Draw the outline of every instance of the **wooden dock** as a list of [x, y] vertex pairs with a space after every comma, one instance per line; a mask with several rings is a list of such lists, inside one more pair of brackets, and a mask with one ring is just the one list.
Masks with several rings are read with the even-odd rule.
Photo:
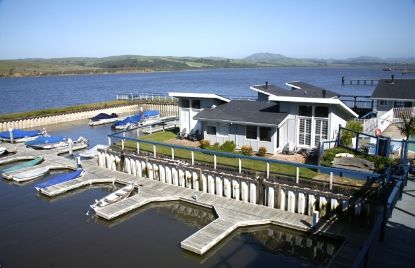
[[342, 77], [342, 85], [348, 84], [351, 85], [377, 85], [379, 80], [378, 78], [347, 78], [343, 76]]

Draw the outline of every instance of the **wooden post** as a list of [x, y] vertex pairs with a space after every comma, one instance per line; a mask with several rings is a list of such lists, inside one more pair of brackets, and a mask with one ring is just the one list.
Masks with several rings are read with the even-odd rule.
[[239, 168], [239, 173], [241, 173], [242, 167], [242, 162], [240, 158], [238, 158]]
[[138, 141], [136, 144], [137, 150], [137, 154], [139, 154], [140, 150], [140, 146]]
[[14, 142], [13, 129], [11, 128], [9, 128], [9, 132], [10, 142], [12, 145]]
[[153, 145], [153, 157], [156, 158], [156, 147], [157, 146]]
[[216, 156], [214, 153], [213, 157], [214, 155], [214, 168], [216, 171], [217, 161]]
[[122, 150], [124, 150], [125, 143], [124, 145], [124, 139], [121, 140]]
[[296, 184], [300, 183], [299, 182], [299, 177], [300, 171], [299, 167], [296, 167]]
[[68, 141], [69, 151], [69, 155], [72, 156], [73, 154], [73, 149], [72, 145], [73, 147], [73, 143], [72, 139], [69, 138]]
[[174, 148], [171, 148], [171, 157], [173, 161], [175, 157], [174, 154]]
[[194, 151], [191, 151], [191, 165], [194, 165]]
[[332, 190], [333, 178], [333, 172], [330, 172], [329, 188], [331, 190]]
[[111, 146], [111, 137], [108, 137], [108, 145]]

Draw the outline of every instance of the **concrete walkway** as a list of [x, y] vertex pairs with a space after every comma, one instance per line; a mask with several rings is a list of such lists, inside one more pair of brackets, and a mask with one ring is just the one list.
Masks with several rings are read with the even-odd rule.
[[415, 267], [415, 177], [413, 176], [409, 178], [408, 183], [403, 192], [402, 199], [397, 203], [392, 215], [387, 224], [385, 239], [383, 243], [378, 243], [374, 249], [370, 253], [370, 258], [369, 267]]

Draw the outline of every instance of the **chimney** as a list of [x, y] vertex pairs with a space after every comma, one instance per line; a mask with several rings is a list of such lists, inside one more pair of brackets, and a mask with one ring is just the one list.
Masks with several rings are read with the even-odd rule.
[[322, 91], [322, 97], [325, 98], [326, 98], [326, 94], [327, 92], [324, 88]]
[[266, 81], [265, 83], [265, 87], [267, 90], [268, 86], [268, 81]]

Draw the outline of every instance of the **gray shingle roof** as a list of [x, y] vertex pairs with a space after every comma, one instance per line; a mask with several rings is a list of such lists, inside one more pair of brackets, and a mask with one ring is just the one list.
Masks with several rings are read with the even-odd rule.
[[278, 104], [274, 103], [263, 102], [242, 100], [233, 100], [228, 103], [223, 104], [211, 109], [205, 109], [194, 116], [194, 119], [199, 120], [207, 120], [224, 121], [262, 125], [277, 125], [283, 121], [287, 116], [289, 114], [279, 112]]
[[[323, 91], [325, 89], [314, 86], [313, 85], [298, 81], [294, 81], [296, 82], [292, 82], [286, 83], [297, 87], [290, 90], [278, 87], [278, 86], [268, 84], [268, 86], [262, 85], [253, 86], [254, 88], [270, 94], [278, 96], [295, 97], [300, 97], [323, 98]], [[326, 90], [325, 98], [331, 98], [339, 95], [329, 90]]]
[[389, 79], [380, 79], [378, 84], [373, 93], [371, 97], [375, 99], [386, 99], [407, 100], [415, 100], [415, 79], [394, 79], [393, 81]]

